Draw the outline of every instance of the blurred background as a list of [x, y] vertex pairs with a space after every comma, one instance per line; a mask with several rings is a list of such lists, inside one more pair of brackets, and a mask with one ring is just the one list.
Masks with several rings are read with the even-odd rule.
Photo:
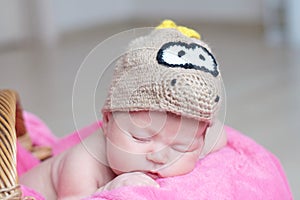
[[[199, 31], [212, 48], [219, 62], [226, 90], [227, 100], [226, 124], [244, 133], [268, 149], [279, 158], [286, 172], [295, 199], [300, 199], [300, 158], [298, 154], [300, 147], [299, 143], [300, 139], [300, 55], [300, 0], [189, 0], [183, 1], [177, 0], [153, 1], [129, 0], [113, 0], [109, 1], [91, 0], [84, 1], [80, 0], [10, 0], [0, 2], [0, 88], [10, 88], [19, 91], [24, 109], [37, 115], [44, 121], [57, 136], [64, 136], [83, 126], [87, 125], [95, 120], [83, 106], [79, 109], [80, 113], [75, 127], [72, 110], [72, 93], [76, 75], [84, 59], [94, 47], [112, 35], [134, 28], [156, 26], [164, 19], [172, 19], [179, 24], [187, 26]], [[76, 98], [84, 103], [88, 103], [84, 92]], [[105, 67], [100, 56], [98, 62], [99, 67]], [[88, 75], [82, 83], [84, 88], [84, 84], [89, 82]], [[107, 47], [107, 51], [114, 51], [114, 47]]]

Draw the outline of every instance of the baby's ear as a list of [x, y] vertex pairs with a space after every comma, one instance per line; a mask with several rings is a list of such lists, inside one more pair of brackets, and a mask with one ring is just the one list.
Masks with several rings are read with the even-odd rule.
[[199, 134], [203, 135], [203, 139], [205, 140], [207, 132], [209, 125], [209, 123], [207, 122], [200, 121], [199, 123], [198, 134]]
[[225, 146], [226, 146], [227, 140], [227, 135], [224, 128], [222, 123], [218, 120], [215, 120], [212, 125], [207, 127], [206, 132], [206, 134], [204, 140], [204, 146], [201, 155], [201, 157], [203, 157], [208, 154], [210, 153], [218, 150]]
[[112, 113], [110, 112], [105, 112], [103, 115], [103, 121], [102, 126], [103, 132], [106, 137], [107, 134], [107, 130], [108, 126]]

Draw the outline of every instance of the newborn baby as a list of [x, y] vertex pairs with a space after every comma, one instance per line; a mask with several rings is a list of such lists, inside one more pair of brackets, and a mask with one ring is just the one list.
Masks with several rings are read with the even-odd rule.
[[57, 156], [43, 162], [20, 177], [20, 183], [32, 188], [43, 195], [47, 199], [79, 199], [90, 195], [98, 191], [109, 190], [123, 186], [140, 185], [159, 187], [155, 179], [186, 174], [193, 170], [198, 160], [209, 153], [219, 149], [226, 144], [226, 135], [222, 129], [213, 129], [218, 123], [215, 115], [219, 109], [222, 98], [220, 87], [221, 78], [217, 63], [208, 46], [199, 39], [199, 35], [192, 30], [184, 27], [178, 27], [168, 20], [148, 35], [132, 41], [127, 52], [117, 61], [108, 97], [102, 109], [103, 117], [103, 124], [102, 128], [93, 133], [77, 145]]
[[[108, 113], [105, 117], [103, 123], [103, 130], [96, 131], [79, 144], [57, 156], [45, 161], [25, 174], [20, 179], [20, 183], [32, 188], [39, 192], [47, 199], [78, 199], [92, 194], [98, 191], [108, 190], [122, 186], [137, 185], [147, 185], [159, 187], [155, 179], [162, 177], [167, 177], [181, 175], [188, 173], [192, 171], [202, 152], [205, 140], [205, 135], [208, 124], [197, 120], [178, 116], [171, 113], [140, 111], [138, 112], [120, 112]], [[217, 143], [208, 145], [216, 147], [212, 151], [218, 149], [224, 145], [226, 141], [225, 134]]]

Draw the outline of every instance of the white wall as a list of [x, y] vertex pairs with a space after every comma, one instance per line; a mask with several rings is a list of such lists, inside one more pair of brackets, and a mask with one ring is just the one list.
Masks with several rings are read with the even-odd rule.
[[82, 0], [53, 0], [54, 12], [54, 16], [57, 23], [58, 29], [62, 31], [67, 31], [76, 29], [89, 27], [97, 24], [101, 24], [126, 19], [131, 16], [134, 6], [132, 0], [112, 0], [108, 1], [94, 0], [90, 0], [86, 1]]
[[147, 1], [135, 0], [131, 0], [134, 2], [135, 10], [135, 15], [140, 18], [162, 18], [183, 19], [181, 20], [190, 19], [196, 19], [201, 22], [202, 21], [214, 22], [215, 21], [221, 22], [256, 23], [261, 23], [262, 17], [262, 4], [263, 0], [155, 0]]
[[300, 47], [300, 5], [300, 1], [298, 0], [289, 0], [286, 5], [287, 29], [288, 41], [290, 45], [290, 46], [298, 48]]
[[91, 26], [96, 24], [107, 23], [111, 21], [115, 21], [134, 18], [139, 19], [160, 19], [168, 18], [185, 20], [186, 19], [196, 19], [200, 21], [220, 21], [246, 23], [260, 23], [262, 19], [262, 0], [179, 0], [153, 0], [149, 1], [143, 0], [112, 0], [108, 1], [92, 0], [87, 1], [77, 0], [54, 0], [54, 14], [57, 24], [59, 30], [66, 31]]
[[[62, 32], [85, 28], [96, 25], [136, 18], [136, 19], [159, 20], [166, 18], [170, 18], [180, 22], [186, 20], [195, 19], [200, 22], [204, 22], [257, 23], [255, 24], [263, 23], [263, 7], [265, 0], [153, 0], [149, 1], [143, 0], [112, 0], [108, 1], [96, 0], [9, 0], [5, 1], [0, 1], [0, 45], [4, 43], [15, 42], [23, 39], [31, 34], [47, 43], [55, 41], [57, 37]], [[300, 1], [296, 0], [287, 1], [288, 13], [288, 34], [291, 39], [299, 41], [299, 27], [298, 23], [299, 15], [298, 9], [300, 8]]]
[[21, 0], [10, 0], [6, 1], [0, 1], [0, 44], [5, 44], [11, 41], [18, 41], [25, 38], [28, 34], [28, 31], [25, 26], [26, 26], [23, 19], [23, 14], [21, 6], [22, 5]]

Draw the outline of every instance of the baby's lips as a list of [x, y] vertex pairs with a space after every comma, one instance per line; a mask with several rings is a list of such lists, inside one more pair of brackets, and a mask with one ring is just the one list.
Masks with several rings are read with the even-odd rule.
[[157, 179], [162, 177], [157, 173], [153, 172], [146, 172], [145, 174], [152, 178], [152, 179], [156, 180]]

